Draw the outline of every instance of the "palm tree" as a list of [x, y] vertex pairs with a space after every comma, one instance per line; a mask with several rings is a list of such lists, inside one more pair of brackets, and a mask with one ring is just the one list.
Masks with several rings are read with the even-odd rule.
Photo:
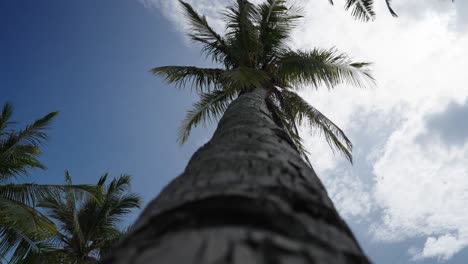
[[32, 124], [21, 130], [15, 131], [11, 127], [14, 123], [11, 119], [13, 112], [12, 104], [6, 103], [3, 107], [0, 118], [0, 241], [0, 258], [5, 260], [8, 253], [11, 257], [10, 262], [18, 261], [23, 257], [32, 249], [36, 248], [34, 240], [51, 232], [55, 232], [55, 225], [39, 212], [32, 207], [39, 198], [46, 192], [55, 186], [47, 186], [32, 184], [19, 184], [15, 181], [19, 175], [27, 175], [29, 169], [37, 168], [42, 169], [46, 169], [37, 158], [41, 155], [40, 146], [47, 138], [45, 130], [58, 112], [53, 112], [37, 120]]
[[[129, 214], [133, 208], [139, 208], [142, 199], [136, 194], [130, 192], [130, 176], [124, 175], [116, 178], [106, 185], [108, 174], [104, 174], [99, 180], [96, 186], [99, 191], [92, 195], [75, 192], [71, 189], [59, 190], [52, 192], [41, 201], [39, 205], [53, 221], [58, 224], [59, 230], [51, 237], [41, 242], [40, 246], [42, 250], [37, 254], [31, 254], [22, 262], [31, 264], [48, 263], [87, 264], [98, 263], [99, 259], [108, 252], [110, 248], [119, 240], [123, 233], [120, 225], [125, 216]], [[71, 177], [67, 171], [65, 178], [67, 186], [73, 186]]]
[[[212, 139], [195, 153], [183, 173], [166, 187], [149, 205], [107, 263], [148, 263], [155, 261], [162, 263], [369, 263], [349, 228], [337, 213], [325, 189], [308, 162], [296, 127], [304, 122], [319, 130], [333, 149], [338, 151], [352, 162], [352, 144], [341, 129], [297, 94], [295, 90], [308, 86], [333, 88], [341, 83], [360, 87], [374, 84], [368, 68], [369, 63], [352, 61], [347, 55], [334, 49], [293, 50], [286, 45], [291, 32], [301, 17], [298, 9], [288, 6], [285, 0], [268, 0], [257, 6], [246, 0], [238, 0], [225, 11], [226, 33], [223, 37], [210, 27], [205, 17], [199, 14], [187, 3], [180, 1], [191, 27], [190, 39], [202, 45], [202, 51], [222, 68], [204, 68], [180, 66], [156, 67], [152, 72], [179, 86], [189, 85], [200, 94], [201, 99], [188, 113], [181, 126], [180, 141], [184, 143], [193, 127], [210, 120], [221, 118]], [[358, 6], [369, 1], [351, 1], [347, 3], [355, 3], [353, 14], [360, 19], [365, 13]]]
[[37, 241], [45, 238], [56, 231], [55, 224], [35, 208], [37, 202], [51, 191], [63, 190], [65, 188], [71, 188], [78, 191], [92, 191], [92, 187], [85, 185], [71, 186], [67, 187], [59, 185], [40, 185], [32, 183], [21, 183], [18, 177], [28, 175], [29, 169], [45, 169], [45, 166], [37, 159], [41, 154], [40, 146], [47, 140], [46, 130], [58, 112], [52, 112], [37, 120], [23, 129], [15, 130], [11, 127], [16, 123], [10, 120], [14, 112], [11, 104], [7, 103], [3, 106], [0, 118], [0, 258], [11, 263], [20, 263], [32, 251], [38, 251]]

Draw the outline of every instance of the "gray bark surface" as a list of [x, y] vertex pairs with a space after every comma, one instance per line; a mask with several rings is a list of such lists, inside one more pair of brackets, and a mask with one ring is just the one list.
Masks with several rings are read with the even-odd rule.
[[277, 264], [316, 263], [331, 264], [370, 263], [359, 246], [349, 228], [337, 213], [324, 187], [311, 167], [304, 162], [286, 133], [274, 122], [265, 102], [266, 90], [257, 89], [252, 92], [243, 94], [231, 104], [220, 121], [218, 127], [211, 140], [194, 154], [183, 174], [172, 181], [144, 211], [130, 232], [104, 263], [158, 263], [247, 264], [254, 263]]

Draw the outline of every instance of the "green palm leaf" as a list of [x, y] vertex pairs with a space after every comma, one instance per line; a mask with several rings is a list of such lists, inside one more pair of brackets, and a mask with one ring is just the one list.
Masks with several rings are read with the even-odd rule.
[[189, 34], [192, 40], [202, 43], [203, 47], [202, 51], [206, 53], [207, 55], [212, 56], [213, 60], [219, 62], [227, 62], [230, 56], [229, 48], [224, 38], [219, 35], [215, 30], [210, 27], [205, 16], [201, 16], [187, 3], [183, 1], [179, 0], [185, 12], [185, 15], [191, 27], [191, 34]]
[[[98, 180], [97, 187], [98, 193], [93, 196], [88, 194], [80, 195], [65, 189], [46, 197], [39, 205], [60, 227], [59, 231], [52, 237], [39, 243], [40, 251], [29, 258], [30, 263], [36, 263], [33, 261], [63, 261], [61, 263], [96, 263], [122, 235], [119, 225], [123, 216], [129, 213], [131, 209], [138, 208], [142, 199], [137, 195], [130, 192], [130, 176], [124, 175], [112, 180], [110, 184], [106, 185], [107, 173]], [[70, 175], [66, 173], [66, 185], [73, 185]]]
[[1, 115], [0, 116], [0, 138], [8, 133], [5, 131], [10, 124], [14, 123], [9, 121], [13, 113], [13, 109], [12, 105], [8, 102], [3, 106]]
[[[351, 9], [352, 11], [351, 13], [353, 17], [354, 17], [359, 20], [365, 21], [366, 22], [375, 18], [375, 13], [373, 8], [374, 2], [373, 4], [373, 0], [346, 0], [345, 9], [347, 10]], [[329, 0], [329, 3], [333, 5], [334, 1], [333, 0]], [[389, 0], [386, 0], [389, 8], [390, 10], [390, 5]]]
[[[275, 123], [285, 130], [287, 133], [297, 151], [298, 151], [304, 160], [311, 166], [310, 159], [309, 161], [308, 155], [309, 153], [305, 147], [302, 139], [299, 134], [292, 112], [288, 105], [283, 104], [282, 102], [276, 103], [270, 98], [267, 98], [266, 103], [267, 101], [267, 106], [271, 112]], [[278, 101], [282, 101], [282, 96], [279, 92], [276, 96]]]
[[214, 89], [219, 88], [222, 82], [221, 76], [225, 71], [221, 69], [216, 69], [202, 68], [186, 66], [166, 66], [164, 67], [158, 67], [151, 69], [152, 73], [161, 76], [170, 83], [174, 83], [179, 87], [185, 86], [188, 84], [194, 89], [198, 92], [203, 92], [210, 91]]
[[300, 124], [305, 120], [312, 127], [317, 128], [325, 138], [327, 142], [333, 151], [337, 151], [343, 154], [352, 164], [352, 151], [353, 145], [342, 130], [318, 110], [309, 104], [297, 94], [290, 91], [285, 90], [281, 93], [292, 109], [296, 122]]
[[26, 204], [34, 206], [37, 202], [44, 198], [52, 193], [57, 192], [64, 191], [67, 189], [72, 190], [75, 192], [86, 192], [92, 195], [96, 192], [96, 188], [90, 185], [42, 185], [30, 183], [25, 184], [12, 184], [0, 185], [0, 196], [7, 199]]
[[246, 0], [236, 0], [232, 6], [228, 7], [225, 13], [227, 33], [226, 36], [231, 47], [231, 52], [235, 66], [243, 66], [254, 67], [257, 60], [258, 43], [257, 39], [258, 35], [258, 31], [256, 26], [253, 22], [258, 15], [258, 10], [255, 5]]
[[0, 235], [1, 239], [0, 248], [0, 254], [4, 259], [8, 255], [10, 255], [10, 263], [21, 263], [21, 258], [22, 258], [31, 251], [37, 250], [36, 241], [46, 238], [57, 231], [55, 224], [40, 212], [29, 206], [0, 196]]
[[269, 77], [266, 72], [245, 66], [241, 66], [224, 72], [223, 77], [222, 87], [225, 89], [243, 91], [250, 91], [256, 88], [260, 88], [260, 87], [264, 86], [269, 79]]
[[188, 138], [193, 127], [197, 127], [200, 123], [204, 124], [208, 121], [213, 121], [218, 119], [224, 112], [229, 104], [234, 98], [236, 94], [236, 90], [232, 89], [226, 90], [215, 90], [209, 93], [202, 94], [199, 102], [195, 103], [192, 109], [188, 111], [186, 117], [183, 121], [181, 126], [179, 130], [180, 131], [179, 138], [179, 142], [184, 143], [186, 142]]
[[280, 50], [284, 49], [285, 43], [289, 38], [292, 30], [301, 16], [298, 9], [294, 9], [286, 6], [286, 0], [267, 0], [266, 2], [259, 5], [258, 8], [258, 15], [256, 19], [259, 29], [259, 35], [258, 40], [261, 46], [261, 59], [262, 65], [267, 65], [275, 56]]
[[375, 18], [374, 5], [373, 0], [347, 0], [345, 5], [345, 9], [347, 10], [351, 10], [351, 14], [357, 19], [359, 20], [366, 21], [372, 20]]
[[315, 49], [311, 51], [297, 51], [289, 50], [282, 54], [278, 71], [278, 74], [285, 86], [300, 86], [311, 85], [317, 88], [322, 85], [331, 89], [340, 84], [346, 83], [354, 86], [361, 87], [369, 86], [374, 84], [374, 80], [367, 67], [371, 64], [364, 62], [352, 62], [346, 54], [337, 52], [335, 49]]
[[48, 139], [45, 131], [51, 123], [53, 119], [58, 113], [54, 112], [50, 113], [43, 117], [37, 120], [33, 124], [26, 126], [25, 129], [17, 131], [6, 131], [8, 125], [13, 124], [9, 120], [12, 114], [12, 109], [11, 105], [7, 103], [3, 108], [0, 120], [0, 180], [5, 180], [20, 174], [27, 174], [27, 170], [31, 168], [39, 168], [44, 169], [45, 167], [41, 164], [37, 158], [41, 153], [39, 147], [42, 144]]

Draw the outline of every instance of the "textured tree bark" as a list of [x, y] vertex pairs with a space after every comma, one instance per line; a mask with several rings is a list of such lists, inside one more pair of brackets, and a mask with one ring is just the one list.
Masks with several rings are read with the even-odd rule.
[[220, 121], [212, 139], [194, 154], [184, 173], [170, 183], [144, 211], [130, 232], [105, 263], [156, 263], [247, 264], [254, 263], [277, 264], [321, 263], [325, 264], [356, 263], [370, 263], [348, 227], [338, 214], [316, 174], [302, 159], [286, 133], [274, 122], [265, 102], [267, 92], [261, 88], [242, 95], [231, 104]]

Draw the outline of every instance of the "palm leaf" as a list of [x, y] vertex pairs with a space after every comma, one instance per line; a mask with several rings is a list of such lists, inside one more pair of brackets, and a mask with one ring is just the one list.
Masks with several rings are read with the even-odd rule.
[[202, 43], [203, 45], [202, 51], [211, 56], [217, 62], [225, 62], [229, 59], [230, 55], [229, 48], [225, 41], [223, 37], [218, 34], [215, 30], [210, 27], [205, 16], [200, 15], [195, 11], [191, 5], [183, 1], [179, 0], [184, 10], [187, 19], [191, 27], [191, 32], [189, 35], [192, 40]]
[[22, 203], [11, 200], [0, 196], [0, 256], [5, 257], [8, 255], [10, 259], [10, 263], [22, 263], [21, 259], [31, 251], [37, 250], [35, 241], [43, 239], [55, 233], [57, 230], [54, 223], [50, 221], [47, 217], [37, 210]]
[[229, 70], [223, 73], [222, 84], [223, 89], [230, 90], [246, 91], [250, 91], [256, 88], [263, 87], [268, 80], [269, 80], [269, 76], [263, 71], [248, 67], [242, 66]]
[[333, 151], [337, 151], [343, 154], [352, 164], [352, 151], [353, 145], [342, 130], [318, 110], [309, 104], [297, 94], [291, 91], [283, 90], [282, 94], [287, 102], [291, 107], [296, 120], [300, 124], [307, 119], [309, 125], [318, 129], [325, 138], [327, 142]]
[[0, 196], [0, 225], [7, 227], [11, 229], [16, 229], [21, 231], [21, 233], [28, 234], [33, 234], [47, 232], [55, 232], [56, 230], [55, 225], [45, 216], [40, 212], [33, 208], [20, 202], [8, 199]]
[[235, 89], [226, 89], [224, 90], [215, 90], [209, 93], [202, 94], [199, 102], [195, 103], [192, 109], [188, 111], [186, 117], [182, 123], [181, 128], [180, 126], [179, 142], [184, 143], [186, 142], [188, 138], [193, 127], [197, 126], [201, 123], [203, 124], [209, 121], [217, 120], [225, 111], [230, 102], [232, 101], [236, 93]]
[[[105, 182], [108, 176], [107, 173], [100, 177], [96, 189], [100, 191], [95, 198], [89, 195], [79, 196], [75, 196], [70, 193], [63, 191], [57, 195], [48, 197], [39, 205], [44, 208], [49, 216], [59, 223], [61, 227], [59, 231], [54, 237], [47, 240], [41, 245], [49, 245], [46, 249], [32, 257], [30, 263], [34, 263], [39, 260], [44, 261], [54, 261], [54, 255], [62, 258], [59, 263], [83, 263], [80, 261], [90, 261], [94, 263], [107, 252], [112, 245], [119, 239], [122, 233], [118, 226], [123, 216], [129, 213], [132, 208], [139, 207], [141, 200], [139, 196], [130, 192], [130, 176], [124, 175], [114, 179], [107, 186]], [[67, 173], [66, 180], [68, 186], [72, 184], [71, 176]]]
[[39, 251], [38, 250], [37, 244], [29, 237], [33, 237], [33, 234], [26, 235], [22, 233], [17, 230], [7, 228], [3, 226], [0, 226], [0, 258], [6, 261], [1, 263], [8, 263], [17, 264], [23, 263], [21, 260], [30, 253]]
[[179, 87], [185, 86], [188, 84], [194, 89], [198, 92], [203, 92], [210, 91], [217, 88], [220, 88], [221, 82], [221, 76], [225, 71], [221, 69], [217, 69], [201, 68], [189, 66], [166, 66], [162, 67], [156, 67], [151, 70], [152, 73], [163, 77], [167, 81], [170, 83], [175, 83]]
[[323, 85], [331, 89], [339, 84], [346, 83], [358, 87], [373, 86], [374, 80], [367, 67], [371, 64], [370, 63], [360, 62], [352, 62], [347, 55], [343, 53], [339, 53], [334, 49], [315, 49], [311, 51], [295, 51], [289, 50], [283, 54], [280, 62], [279, 75], [285, 87], [291, 86], [297, 86], [312, 85], [316, 88]]
[[0, 137], [8, 133], [5, 131], [8, 126], [12, 124], [13, 123], [9, 121], [13, 113], [13, 109], [12, 105], [8, 102], [3, 106], [2, 111], [0, 117]]
[[[13, 149], [0, 142], [0, 181], [4, 181], [21, 174], [27, 175], [28, 169], [35, 168], [45, 169], [45, 167], [38, 159], [38, 157], [41, 153], [39, 147], [30, 146], [26, 145], [17, 145]], [[10, 151], [6, 151], [7, 148]]]
[[57, 112], [53, 112], [37, 120], [32, 124], [27, 126], [25, 129], [17, 131], [11, 131], [6, 134], [5, 129], [7, 125], [12, 123], [8, 121], [12, 114], [12, 107], [7, 103], [4, 107], [2, 112], [0, 124], [2, 128], [3, 137], [0, 137], [0, 180], [4, 180], [10, 177], [20, 174], [27, 174], [27, 169], [32, 168], [39, 168], [44, 169], [45, 167], [41, 164], [37, 158], [41, 153], [39, 147], [42, 144], [48, 139], [45, 131], [51, 123]]
[[285, 41], [289, 39], [291, 31], [295, 26], [298, 19], [302, 17], [299, 13], [299, 9], [295, 9], [286, 6], [286, 0], [267, 0], [266, 2], [259, 5], [258, 8], [258, 15], [256, 19], [259, 29], [259, 41], [262, 48], [260, 56], [262, 57], [261, 61], [264, 66], [268, 64], [280, 50], [284, 49]]
[[386, 2], [387, 7], [390, 13], [393, 17], [398, 17], [398, 16], [391, 6], [391, 1], [393, 0], [385, 0]]
[[298, 130], [295, 123], [294, 117], [292, 116], [292, 112], [288, 111], [288, 105], [283, 104], [281, 98], [282, 98], [281, 94], [275, 94], [277, 99], [278, 99], [279, 103], [274, 102], [271, 97], [266, 99], [267, 106], [272, 114], [273, 119], [275, 123], [286, 131], [294, 146], [306, 163], [307, 162], [311, 167], [310, 161], [308, 157], [308, 152], [305, 147], [302, 139], [299, 134]]
[[44, 185], [29, 183], [24, 184], [12, 184], [0, 185], [0, 196], [18, 202], [34, 206], [39, 201], [52, 193], [59, 191], [63, 191], [67, 189], [72, 190], [76, 192], [85, 192], [94, 195], [96, 188], [90, 185]]
[[236, 0], [232, 6], [228, 7], [224, 14], [226, 18], [227, 37], [233, 58], [234, 66], [245, 66], [254, 67], [258, 58], [258, 32], [257, 28], [253, 22], [258, 15], [258, 11], [255, 5], [246, 0]]
[[351, 10], [351, 12], [352, 16], [359, 20], [366, 21], [372, 20], [375, 18], [375, 14], [373, 4], [374, 6], [373, 0], [346, 0], [345, 9], [347, 10]]
[[[32, 125], [28, 125], [25, 129], [21, 130], [17, 133], [11, 135], [5, 144], [9, 147], [12, 148], [18, 145], [29, 145], [37, 147], [42, 143], [47, 140], [47, 135], [45, 131], [51, 123], [53, 118], [59, 113], [57, 112], [52, 112], [41, 118], [35, 121]], [[9, 149], [5, 150], [8, 151]]]

